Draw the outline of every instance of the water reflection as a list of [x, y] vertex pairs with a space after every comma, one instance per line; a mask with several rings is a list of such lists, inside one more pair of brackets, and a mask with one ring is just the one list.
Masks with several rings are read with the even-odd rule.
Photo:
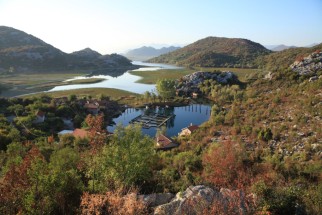
[[[147, 109], [141, 109], [129, 108], [124, 111], [119, 117], [114, 119], [115, 124], [121, 124], [126, 127], [132, 119], [138, 116], [143, 114], [148, 115], [153, 114], [168, 115], [174, 114], [175, 116], [168, 121], [166, 125], [166, 134], [169, 136], [177, 136], [181, 129], [186, 127], [190, 125], [191, 123], [195, 125], [199, 125], [208, 120], [211, 114], [211, 109], [210, 105], [196, 104], [186, 106], [178, 107], [173, 107], [165, 108], [159, 107]], [[156, 127], [152, 127], [148, 129], [142, 129], [142, 132], [153, 137], [155, 136], [157, 129]], [[108, 128], [109, 131], [114, 131], [116, 125], [110, 126]]]
[[[136, 93], [142, 94], [147, 91], [151, 92], [156, 89], [154, 84], [146, 84], [136, 83], [141, 77], [130, 74], [129, 72], [121, 73], [116, 69], [113, 73], [113, 71], [110, 71], [109, 75], [101, 75], [100, 72], [91, 74], [91, 77], [84, 76], [76, 77], [72, 79], [66, 80], [67, 81], [90, 78], [102, 78], [106, 80], [98, 83], [86, 84], [79, 84], [71, 85], [57, 86], [48, 91], [58, 91], [75, 89], [90, 88], [112, 88], [119, 89]], [[148, 70], [171, 69], [180, 69], [180, 67], [172, 66], [173, 65], [160, 64], [146, 63], [137, 61], [133, 61], [133, 65], [143, 66], [142, 70]], [[114, 73], [118, 74], [119, 76], [114, 75]], [[95, 76], [94, 74], [100, 74]]]

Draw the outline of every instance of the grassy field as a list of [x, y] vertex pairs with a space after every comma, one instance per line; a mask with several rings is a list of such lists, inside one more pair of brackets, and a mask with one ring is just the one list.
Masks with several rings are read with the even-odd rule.
[[79, 79], [66, 82], [62, 82], [67, 84], [69, 85], [70, 84], [89, 84], [98, 83], [103, 81], [107, 79], [99, 78], [88, 78], [86, 79]]
[[136, 75], [141, 77], [143, 78], [137, 81], [139, 83], [150, 84], [154, 84], [160, 79], [177, 79], [185, 75], [190, 74], [194, 72], [194, 70], [180, 69], [161, 69], [163, 70], [151, 71], [131, 71], [130, 73], [134, 75]]
[[78, 96], [79, 97], [90, 96], [94, 98], [95, 98], [99, 95], [105, 95], [110, 97], [114, 99], [126, 99], [121, 97], [132, 97], [137, 95], [137, 94], [122, 90], [115, 89], [111, 88], [83, 88], [85, 89], [80, 89], [68, 90], [60, 91], [48, 92], [44, 93], [44, 92], [21, 96], [22, 97], [24, 98], [28, 98], [43, 95], [48, 95], [54, 98], [57, 97], [61, 97], [68, 96], [73, 94]]
[[189, 74], [190, 74], [196, 71], [212, 71], [216, 70], [225, 71], [231, 71], [235, 73], [239, 78], [241, 81], [245, 81], [246, 74], [247, 75], [248, 75], [259, 72], [261, 70], [255, 69], [254, 69], [232, 68], [195, 68], [191, 69], [179, 69], [171, 70], [173, 69], [168, 69], [153, 71], [131, 71], [130, 73], [134, 75], [136, 75], [141, 77], [143, 78], [137, 81], [139, 83], [150, 84], [154, 84], [158, 81], [157, 80], [166, 78], [167, 79], [178, 79], [183, 76]]
[[82, 72], [78, 72], [66, 73], [58, 72], [56, 73], [30, 74], [31, 73], [23, 74], [0, 75], [1, 85], [7, 89], [2, 92], [1, 96], [11, 97], [14, 96], [25, 94], [42, 91], [51, 89], [55, 86], [64, 84], [63, 81], [67, 79], [70, 79], [77, 76], [82, 76], [87, 73]]

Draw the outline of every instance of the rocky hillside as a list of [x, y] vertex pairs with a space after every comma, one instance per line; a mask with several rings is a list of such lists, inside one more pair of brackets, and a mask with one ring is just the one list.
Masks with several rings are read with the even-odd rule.
[[67, 67], [68, 63], [67, 58], [67, 54], [37, 38], [22, 31], [10, 27], [0, 26], [0, 67], [3, 71], [10, 67], [14, 67], [16, 71], [27, 71], [32, 69], [51, 68], [55, 69], [59, 68], [63, 68]]
[[301, 75], [317, 75], [315, 74], [319, 71], [322, 71], [322, 51], [317, 51], [304, 58], [300, 58], [295, 61], [290, 67], [292, 70], [300, 74]]
[[176, 50], [180, 48], [181, 47], [176, 47], [172, 46], [168, 47], [165, 47], [158, 49], [151, 47], [143, 46], [143, 47], [131, 50], [123, 55], [132, 60], [136, 60], [143, 61], [156, 57], [160, 56], [160, 55], [168, 53]]
[[315, 46], [308, 48], [300, 47], [302, 48], [292, 48], [277, 52], [272, 53], [268, 55], [258, 57], [258, 59], [256, 59], [256, 63], [259, 68], [262, 68], [266, 70], [273, 71], [282, 70], [288, 68], [292, 63], [298, 59], [301, 59], [306, 56], [318, 50], [322, 50], [322, 43]]
[[181, 79], [180, 78], [176, 87], [177, 93], [179, 95], [190, 95], [193, 93], [201, 93], [200, 87], [203, 82], [207, 81], [208, 83], [215, 82], [222, 85], [231, 84], [236, 84], [240, 83], [237, 76], [232, 72], [230, 71], [226, 71], [222, 72], [218, 71], [219, 72], [195, 72], [189, 75], [183, 76]]
[[71, 54], [67, 54], [47, 43], [31, 35], [19, 30], [10, 27], [0, 26], [0, 72], [6, 72], [10, 70], [17, 72], [43, 72], [57, 70], [65, 71], [68, 70], [83, 69], [90, 70], [95, 72], [100, 71], [105, 71], [104, 69], [118, 68], [122, 67], [127, 70], [125, 67], [133, 67], [130, 61], [124, 57], [116, 54], [108, 55], [102, 55], [99, 53], [88, 48]]
[[264, 56], [272, 52], [259, 44], [246, 39], [229, 38], [215, 37], [207, 37], [175, 51], [149, 60], [149, 62], [164, 63], [181, 65], [186, 66], [216, 67], [241, 67], [250, 68], [255, 66], [254, 61], [258, 56]]

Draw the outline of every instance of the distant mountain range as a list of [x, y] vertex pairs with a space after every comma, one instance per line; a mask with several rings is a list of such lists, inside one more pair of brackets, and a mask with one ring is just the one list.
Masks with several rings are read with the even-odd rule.
[[203, 39], [202, 39], [175, 51], [159, 56], [148, 61], [150, 62], [161, 63], [174, 64], [184, 66], [211, 67], [236, 67], [249, 68], [256, 67], [254, 60], [259, 56], [266, 55], [272, 52], [260, 44], [246, 39], [233, 38], [215, 37], [208, 37]]
[[[259, 68], [271, 71], [288, 68], [296, 59], [304, 57], [318, 50], [322, 50], [322, 43], [309, 48], [294, 48], [282, 45], [275, 48], [275, 52], [269, 50], [260, 44], [246, 39], [215, 37], [206, 37], [182, 48], [176, 47], [172, 47], [157, 49], [150, 47], [143, 47], [129, 51], [126, 55], [127, 56], [137, 60], [143, 60], [154, 55], [161, 55], [151, 59], [147, 62], [160, 63], [164, 63], [190, 67], [216, 67]], [[106, 74], [116, 76], [121, 74], [128, 70], [138, 68], [138, 66], [132, 65], [131, 61], [125, 57], [117, 54], [103, 55], [89, 48], [68, 54], [37, 38], [22, 31], [10, 27], [0, 26], [0, 73], [11, 71], [20, 72], [31, 72], [72, 71], [85, 70], [93, 74]]]
[[133, 49], [124, 54], [124, 56], [132, 60], [136, 60], [143, 61], [156, 57], [160, 56], [160, 55], [168, 53], [176, 50], [180, 48], [180, 47], [171, 46], [169, 47], [165, 47], [158, 49], [154, 48], [150, 46], [143, 46], [143, 47], [135, 49]]
[[[300, 48], [297, 46], [289, 46], [282, 44], [280, 45], [265, 45], [266, 48], [273, 51], [282, 51], [286, 49], [293, 48]], [[314, 43], [310, 44], [306, 46], [303, 47], [309, 48], [313, 47], [319, 44], [317, 43]]]
[[294, 48], [298, 48], [295, 46], [289, 46], [283, 45], [279, 45], [270, 50], [275, 51], [282, 51], [286, 49]]
[[19, 30], [10, 27], [0, 26], [0, 72], [3, 72], [13, 68], [15, 72], [49, 72], [54, 70], [58, 71], [87, 70], [96, 74], [99, 73], [111, 73], [116, 72], [112, 69], [120, 70], [121, 67], [125, 71], [131, 68], [136, 68], [137, 67], [132, 65], [130, 60], [120, 55], [115, 54], [107, 55], [102, 55], [99, 53], [88, 48], [71, 54], [65, 53], [49, 44], [46, 43], [38, 38]]

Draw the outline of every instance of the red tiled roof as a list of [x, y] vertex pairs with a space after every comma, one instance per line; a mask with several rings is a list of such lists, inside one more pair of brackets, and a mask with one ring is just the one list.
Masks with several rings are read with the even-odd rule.
[[162, 149], [166, 149], [169, 148], [167, 149], [173, 148], [178, 146], [172, 139], [162, 134], [161, 134], [155, 139], [157, 140], [158, 148]]
[[36, 116], [42, 117], [46, 114], [42, 111], [40, 110], [36, 112]]
[[193, 125], [186, 128], [192, 132], [198, 129], [200, 127], [196, 125]]
[[173, 142], [174, 141], [170, 138], [165, 136], [166, 135], [160, 134], [157, 138], [157, 142], [163, 145], [164, 146], [169, 144]]
[[84, 106], [85, 108], [90, 109], [98, 109], [99, 107], [100, 106], [90, 103], [86, 103]]
[[83, 138], [87, 137], [88, 135], [88, 131], [87, 131], [84, 129], [75, 129], [73, 132], [74, 137]]

